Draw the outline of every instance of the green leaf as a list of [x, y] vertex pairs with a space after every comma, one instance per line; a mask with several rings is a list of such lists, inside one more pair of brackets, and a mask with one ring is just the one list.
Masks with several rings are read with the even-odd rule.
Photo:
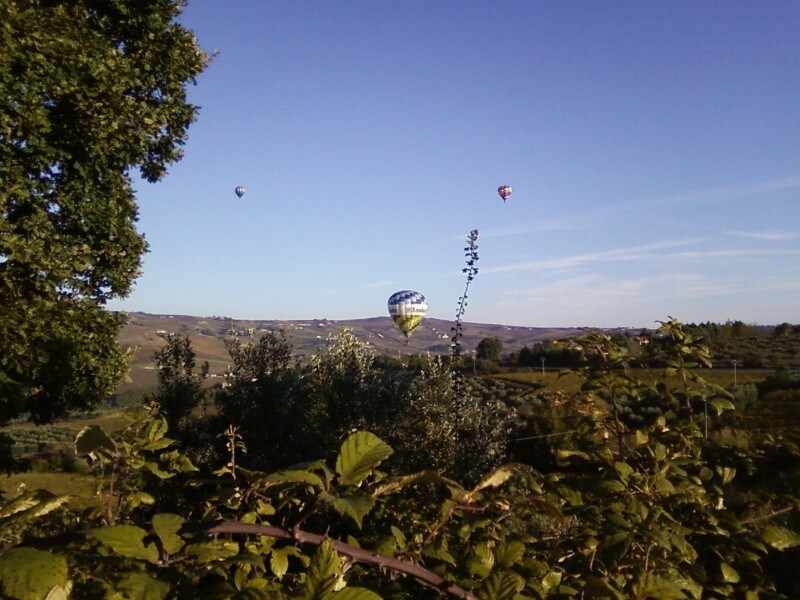
[[153, 474], [160, 479], [166, 479], [170, 478], [175, 474], [161, 468], [159, 464], [153, 461], [148, 461], [144, 463], [144, 467]]
[[499, 567], [504, 568], [509, 568], [521, 561], [525, 553], [525, 546], [521, 541], [514, 541], [499, 544], [496, 550], [496, 560]]
[[575, 507], [583, 505], [583, 500], [581, 495], [579, 491], [566, 487], [561, 486], [557, 488], [558, 494], [571, 506]]
[[495, 470], [482, 478], [478, 484], [474, 487], [470, 494], [471, 495], [484, 489], [492, 487], [498, 487], [504, 483], [516, 473], [512, 466], [504, 466]]
[[336, 592], [331, 596], [336, 600], [381, 600], [381, 596], [365, 588], [357, 587], [348, 587]]
[[176, 554], [185, 544], [178, 532], [186, 520], [178, 515], [167, 513], [160, 513], [153, 516], [152, 524], [155, 531], [161, 541], [165, 551], [169, 554]]
[[336, 471], [339, 475], [341, 484], [358, 486], [366, 476], [384, 460], [392, 454], [392, 449], [379, 438], [370, 432], [358, 431], [348, 437], [341, 446], [336, 462]]
[[163, 437], [151, 442], [149, 442], [142, 446], [142, 450], [151, 451], [155, 451], [164, 449], [168, 447], [173, 444], [173, 440]]
[[660, 475], [655, 478], [654, 485], [655, 489], [660, 493], [669, 495], [674, 494], [676, 490], [673, 484], [666, 478]]
[[774, 548], [782, 550], [800, 545], [800, 537], [794, 532], [779, 526], [769, 525], [764, 528], [762, 534], [762, 538], [765, 543]]
[[139, 527], [131, 525], [117, 525], [112, 527], [95, 529], [90, 532], [94, 538], [110, 548], [117, 554], [128, 558], [143, 559], [153, 563], [158, 562], [158, 550], [152, 545], [145, 546], [144, 539], [147, 535], [146, 531]]
[[187, 545], [184, 551], [187, 555], [194, 556], [202, 564], [225, 559], [236, 556], [239, 552], [239, 544], [233, 541], [217, 540], [207, 542], [203, 542]]
[[157, 580], [143, 573], [137, 573], [128, 576], [119, 582], [116, 586], [119, 591], [124, 592], [124, 596], [125, 600], [164, 600], [168, 595], [170, 591], [170, 585], [165, 582]]
[[717, 471], [722, 479], [722, 483], [725, 484], [730, 483], [735, 477], [736, 473], [736, 469], [733, 467], [721, 467], [717, 466]]
[[154, 504], [155, 500], [152, 495], [145, 492], [138, 491], [128, 495], [124, 498], [129, 508], [135, 508], [143, 504], [150, 505]]
[[166, 435], [168, 428], [165, 418], [157, 417], [150, 422], [145, 433], [146, 436], [149, 442], [154, 442], [162, 439]]
[[191, 461], [187, 456], [180, 455], [170, 460], [170, 466], [172, 470], [179, 473], [188, 472], [193, 472], [199, 470]]
[[740, 577], [737, 571], [732, 567], [726, 563], [722, 562], [720, 565], [721, 576], [723, 581], [727, 583], [736, 583], [740, 581]]
[[493, 553], [486, 543], [477, 545], [474, 549], [474, 554], [470, 555], [467, 560], [467, 569], [470, 575], [485, 579], [490, 573], [495, 561]]
[[523, 578], [516, 573], [505, 571], [492, 573], [484, 582], [479, 593], [479, 597], [485, 600], [511, 600], [525, 587], [525, 582]]
[[626, 597], [611, 585], [612, 583], [600, 577], [589, 577], [586, 582], [583, 589], [584, 597], [588, 599], [615, 599], [622, 600]]
[[424, 549], [423, 553], [427, 556], [433, 557], [445, 562], [450, 565], [455, 566], [456, 562], [455, 558], [450, 553], [445, 545], [441, 543], [439, 543], [434, 546], [429, 546]]
[[371, 496], [363, 495], [350, 495], [338, 497], [332, 495], [326, 492], [320, 492], [319, 499], [331, 505], [340, 515], [347, 516], [353, 519], [360, 529], [363, 517], [367, 515], [374, 507], [375, 501]]
[[634, 473], [634, 469], [627, 463], [618, 461], [614, 463], [614, 468], [618, 475], [623, 482], [627, 482], [627, 479]]
[[90, 456], [94, 457], [100, 452], [112, 452], [116, 449], [114, 443], [109, 436], [105, 433], [103, 429], [96, 425], [85, 426], [76, 436], [75, 441], [75, 451], [78, 456]]
[[281, 548], [273, 549], [270, 554], [270, 568], [273, 574], [276, 578], [280, 579], [285, 575], [288, 570], [289, 563], [288, 559], [288, 555], [296, 553], [296, 549], [293, 547], [285, 547]]
[[541, 583], [543, 589], [546, 592], [556, 587], [561, 584], [562, 578], [562, 573], [555, 571], [551, 571], [542, 578]]
[[422, 471], [408, 475], [400, 476], [392, 478], [380, 483], [373, 492], [373, 497], [377, 497], [402, 490], [409, 486], [417, 484], [433, 484], [448, 487], [455, 496], [463, 497], [465, 493], [458, 483], [450, 479], [444, 477], [440, 474], [434, 471]]
[[275, 507], [271, 504], [259, 499], [256, 504], [256, 511], [258, 515], [263, 516], [268, 516], [275, 515], [276, 511]]
[[402, 551], [406, 548], [407, 544], [407, 539], [403, 532], [395, 526], [393, 524], [390, 528], [398, 549]]
[[320, 489], [325, 489], [324, 481], [317, 475], [311, 471], [291, 469], [272, 473], [256, 481], [253, 487], [257, 487], [266, 484], [306, 483]]
[[636, 598], [656, 598], [660, 600], [685, 600], [687, 597], [686, 593], [682, 590], [680, 585], [667, 579], [658, 577], [653, 575], [649, 575], [638, 582], [634, 587], [634, 593]]
[[0, 590], [2, 597], [14, 600], [39, 600], [44, 598], [57, 587], [68, 588], [69, 584], [69, 578], [67, 562], [64, 557], [31, 548], [20, 547], [9, 550], [0, 556]]
[[726, 410], [735, 410], [735, 405], [729, 400], [722, 398], [712, 398], [709, 402], [710, 405], [714, 407], [716, 414], [718, 415], [722, 414]]
[[26, 492], [16, 497], [6, 504], [0, 507], [0, 521], [4, 520], [7, 522], [13, 519], [28, 519], [42, 516], [58, 508], [69, 500], [69, 496], [58, 496], [46, 490], [41, 489], [30, 492]]
[[569, 459], [573, 457], [578, 457], [588, 461], [590, 458], [588, 454], [584, 452], [575, 450], [565, 450], [561, 449], [556, 452], [556, 457], [559, 462], [568, 462], [568, 458]]
[[330, 597], [338, 586], [341, 573], [341, 559], [334, 550], [330, 540], [325, 540], [317, 549], [313, 556], [305, 579], [303, 591], [300, 597], [305, 600], [322, 600]]

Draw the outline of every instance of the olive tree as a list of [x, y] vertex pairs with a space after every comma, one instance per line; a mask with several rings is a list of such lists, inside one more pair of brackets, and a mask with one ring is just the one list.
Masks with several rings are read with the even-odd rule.
[[476, 358], [494, 361], [499, 361], [503, 347], [502, 341], [495, 337], [489, 337], [481, 340], [476, 347]]
[[110, 392], [126, 369], [125, 357], [116, 340], [123, 318], [104, 309], [108, 299], [126, 296], [139, 273], [146, 242], [134, 225], [139, 217], [132, 182], [136, 175], [151, 183], [163, 178], [169, 165], [177, 160], [197, 108], [187, 101], [186, 87], [201, 72], [207, 61], [191, 32], [175, 22], [184, 3], [179, 0], [0, 0], [0, 233], [0, 423], [26, 413], [36, 422], [47, 422], [71, 409], [91, 406]]

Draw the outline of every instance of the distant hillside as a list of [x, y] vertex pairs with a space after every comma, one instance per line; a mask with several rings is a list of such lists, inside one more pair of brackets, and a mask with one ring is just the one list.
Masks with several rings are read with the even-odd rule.
[[[230, 362], [223, 341], [232, 329], [240, 335], [257, 335], [272, 330], [284, 330], [292, 345], [294, 355], [301, 358], [315, 353], [324, 346], [329, 336], [337, 334], [342, 328], [348, 328], [378, 354], [399, 355], [426, 353], [446, 353], [450, 346], [452, 321], [428, 318], [414, 332], [408, 345], [389, 317], [379, 317], [338, 321], [323, 319], [297, 320], [238, 320], [225, 317], [201, 317], [182, 315], [162, 315], [134, 312], [128, 314], [128, 322], [121, 333], [120, 342], [123, 346], [136, 348], [129, 380], [120, 385], [120, 391], [145, 388], [156, 385], [156, 375], [152, 357], [154, 352], [164, 345], [166, 336], [178, 333], [190, 336], [197, 355], [198, 365], [207, 359], [213, 374], [222, 373]], [[488, 337], [498, 338], [503, 344], [503, 352], [507, 353], [550, 339], [575, 335], [581, 330], [577, 328], [551, 328], [517, 327], [492, 324], [464, 323], [462, 347], [465, 351], [473, 351], [481, 340]]]

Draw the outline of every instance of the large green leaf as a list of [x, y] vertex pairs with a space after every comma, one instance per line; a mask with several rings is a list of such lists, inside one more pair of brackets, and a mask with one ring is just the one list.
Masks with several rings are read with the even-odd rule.
[[500, 543], [496, 550], [496, 560], [499, 567], [504, 568], [509, 568], [521, 561], [525, 553], [525, 545], [520, 541], [515, 540], [505, 543]]
[[383, 461], [391, 455], [393, 450], [379, 438], [370, 432], [360, 431], [354, 433], [347, 438], [342, 445], [336, 463], [336, 469], [342, 485], [359, 485], [367, 475]]
[[371, 496], [365, 495], [347, 495], [339, 497], [330, 494], [326, 492], [321, 492], [319, 498], [332, 506], [340, 515], [347, 516], [353, 519], [360, 529], [363, 517], [371, 511], [375, 504], [375, 500]]
[[317, 548], [307, 571], [303, 590], [300, 596], [303, 600], [321, 600], [331, 598], [333, 594], [340, 585], [342, 561], [334, 549], [330, 540], [326, 540]]
[[487, 543], [482, 543], [474, 547], [474, 553], [467, 558], [467, 570], [470, 575], [482, 578], [487, 578], [495, 562], [495, 557]]
[[239, 552], [239, 546], [237, 542], [224, 540], [215, 540], [207, 542], [202, 542], [185, 546], [185, 553], [191, 556], [195, 556], [200, 563], [207, 563], [221, 560], [236, 556]]
[[524, 579], [514, 572], [503, 571], [503, 572], [493, 572], [484, 582], [479, 595], [483, 600], [512, 600], [523, 588], [525, 584]]
[[254, 482], [254, 487], [269, 485], [296, 483], [305, 483], [324, 490], [325, 486], [323, 479], [318, 475], [308, 470], [293, 469], [274, 472]]
[[144, 545], [144, 539], [147, 535], [146, 531], [139, 527], [131, 525], [118, 525], [110, 527], [94, 529], [91, 533], [94, 538], [110, 548], [117, 554], [128, 558], [143, 559], [153, 563], [158, 562], [158, 552], [154, 544]]
[[281, 579], [286, 573], [288, 571], [289, 563], [288, 559], [289, 555], [296, 554], [299, 552], [294, 546], [287, 546], [282, 548], [273, 548], [270, 553], [270, 569], [276, 578]]
[[80, 456], [96, 456], [98, 452], [112, 452], [115, 448], [114, 443], [101, 427], [95, 425], [85, 426], [76, 436], [75, 443], [75, 452]]
[[160, 513], [153, 516], [152, 524], [155, 531], [161, 541], [165, 551], [170, 554], [175, 554], [184, 546], [184, 542], [178, 533], [186, 519], [178, 515], [167, 513]]
[[12, 600], [42, 600], [55, 588], [68, 589], [69, 578], [67, 562], [64, 557], [35, 549], [21, 547], [11, 549], [0, 556], [0, 590], [2, 597]]

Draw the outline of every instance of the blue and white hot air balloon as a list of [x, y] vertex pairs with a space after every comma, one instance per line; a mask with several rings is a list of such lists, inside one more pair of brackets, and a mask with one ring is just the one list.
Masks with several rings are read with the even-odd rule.
[[428, 309], [428, 305], [425, 296], [417, 291], [409, 290], [402, 290], [391, 295], [388, 301], [388, 311], [398, 328], [403, 333], [407, 340], [412, 332], [424, 319]]

